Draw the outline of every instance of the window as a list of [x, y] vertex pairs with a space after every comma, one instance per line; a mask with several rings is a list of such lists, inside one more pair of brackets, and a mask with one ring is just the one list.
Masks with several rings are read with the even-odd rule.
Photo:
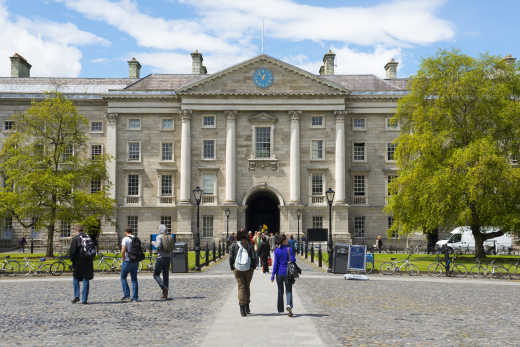
[[8, 240], [12, 239], [13, 233], [13, 223], [12, 216], [7, 216], [5, 219], [5, 226], [3, 231], [1, 234], [2, 239], [4, 239]]
[[92, 145], [91, 146], [91, 160], [99, 160], [101, 156], [103, 151], [102, 149], [102, 145], [100, 144], [94, 144]]
[[160, 190], [161, 196], [172, 196], [172, 191], [173, 193], [172, 186], [172, 176], [170, 175], [162, 175], [161, 178], [161, 185]]
[[398, 130], [400, 129], [400, 125], [398, 120], [394, 120], [393, 117], [387, 117], [386, 119], [386, 123], [385, 128], [388, 130]]
[[323, 116], [312, 116], [311, 124], [313, 128], [322, 128], [324, 127]]
[[215, 128], [216, 126], [216, 118], [214, 115], [210, 115], [208, 116], [203, 116], [203, 128]]
[[203, 140], [203, 159], [215, 159], [215, 140]]
[[319, 228], [323, 228], [323, 216], [313, 216], [312, 219], [312, 226], [314, 229]]
[[65, 144], [63, 149], [63, 153], [62, 156], [63, 162], [68, 162], [72, 160], [73, 154], [73, 145], [71, 144]]
[[90, 192], [92, 193], [96, 193], [101, 191], [101, 179], [98, 177], [91, 179], [91, 183]]
[[170, 233], [172, 232], [172, 217], [170, 216], [161, 216], [160, 219], [160, 224], [162, 224], [166, 226], [167, 228], [167, 232]]
[[140, 161], [140, 143], [138, 142], [129, 142], [128, 145], [128, 161]]
[[353, 119], [353, 129], [356, 130], [366, 130], [366, 120], [363, 118], [359, 118], [357, 119]]
[[161, 160], [164, 161], [172, 161], [173, 159], [173, 143], [162, 143], [161, 146]]
[[387, 180], [386, 185], [386, 191], [387, 197], [391, 196], [392, 194], [391, 190], [389, 189], [391, 182], [398, 177], [394, 175], [390, 175], [385, 179]]
[[31, 225], [32, 223], [31, 230], [31, 238], [34, 239], [38, 239], [40, 238], [40, 234], [39, 230], [36, 229], [36, 225], [37, 221], [35, 217], [32, 217], [31, 220]]
[[135, 235], [137, 235], [138, 229], [138, 216], [127, 216], [127, 227], [133, 231], [131, 232]]
[[71, 227], [70, 223], [69, 223], [65, 221], [61, 221], [60, 226], [61, 237], [70, 237]]
[[358, 216], [354, 218], [354, 237], [364, 238], [365, 236], [365, 216]]
[[311, 187], [312, 195], [315, 196], [322, 196], [323, 194], [323, 175], [319, 174], [312, 174], [311, 179]]
[[4, 122], [4, 130], [8, 131], [13, 130], [15, 130], [15, 122], [11, 120], [8, 120]]
[[256, 158], [271, 158], [271, 127], [255, 127], [255, 154]]
[[128, 175], [128, 196], [139, 196], [139, 175]]
[[[394, 220], [393, 216], [388, 216], [387, 219], [387, 228], [388, 230], [392, 227]], [[393, 230], [391, 234], [391, 238], [394, 239], [398, 239], [399, 233], [398, 235], [398, 231], [394, 230]]]
[[173, 130], [174, 128], [174, 120], [171, 118], [165, 118], [161, 119], [161, 129], [164, 130]]
[[141, 120], [139, 119], [129, 119], [128, 122], [128, 129], [131, 130], [140, 130], [141, 128]]
[[365, 161], [365, 143], [354, 143], [353, 150], [353, 160], [356, 161]]
[[213, 216], [211, 215], [205, 215], [203, 216], [202, 217], [202, 237], [205, 238], [213, 237]]
[[90, 131], [98, 133], [103, 132], [103, 122], [101, 121], [92, 121], [91, 123], [91, 127]]
[[391, 143], [387, 143], [387, 155], [386, 157], [387, 161], [395, 161], [395, 152], [397, 145], [398, 144]]
[[311, 143], [311, 160], [323, 160], [324, 158], [324, 151], [323, 140], [312, 140]]
[[365, 176], [354, 176], [354, 195], [357, 196], [365, 196]]
[[208, 195], [215, 195], [215, 191], [216, 177], [214, 174], [204, 174], [202, 177], [202, 184], [203, 194]]

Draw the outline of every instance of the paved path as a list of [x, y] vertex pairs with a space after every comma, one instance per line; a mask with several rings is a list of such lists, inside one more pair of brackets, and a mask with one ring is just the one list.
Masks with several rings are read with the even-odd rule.
[[237, 285], [226, 297], [221, 308], [202, 345], [207, 346], [325, 346], [312, 320], [316, 315], [303, 307], [297, 288], [293, 292], [293, 300], [295, 316], [291, 318], [285, 313], [281, 315], [277, 313], [276, 304], [277, 287], [275, 283], [271, 283], [269, 275], [264, 275], [259, 271], [255, 271], [251, 287], [251, 306], [252, 314], [245, 317], [240, 316], [237, 294]]

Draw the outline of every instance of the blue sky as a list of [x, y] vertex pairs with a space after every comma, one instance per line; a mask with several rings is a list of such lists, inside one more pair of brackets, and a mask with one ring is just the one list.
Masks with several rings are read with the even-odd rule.
[[384, 76], [384, 65], [391, 57], [400, 62], [397, 76], [405, 77], [416, 72], [422, 58], [435, 54], [439, 48], [456, 48], [467, 54], [476, 55], [485, 52], [496, 55], [510, 54], [520, 57], [520, 47], [515, 30], [520, 3], [513, 0], [396, 0], [392, 1], [360, 0], [327, 1], [307, 0], [82, 0], [0, 0], [0, 25], [2, 36], [0, 55], [5, 57], [0, 67], [0, 75], [9, 76], [9, 56], [16, 52], [24, 56], [33, 66], [31, 72], [33, 76], [127, 77], [128, 71], [126, 61], [134, 56], [143, 64], [141, 75], [152, 73], [191, 73], [191, 53], [195, 48], [202, 52], [208, 72], [212, 73], [259, 54], [262, 19], [265, 24], [265, 53], [317, 74], [324, 52], [331, 48], [337, 55], [335, 68], [338, 73], [361, 74], [369, 73]]

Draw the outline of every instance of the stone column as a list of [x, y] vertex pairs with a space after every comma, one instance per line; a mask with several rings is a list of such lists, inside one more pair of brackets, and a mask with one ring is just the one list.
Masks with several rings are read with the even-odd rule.
[[335, 111], [336, 121], [336, 137], [335, 160], [335, 179], [336, 183], [335, 196], [335, 203], [340, 204], [345, 203], [345, 135], [345, 111]]
[[300, 204], [300, 179], [301, 175], [300, 170], [300, 120], [301, 111], [289, 111], [289, 115], [291, 120], [290, 131], [290, 203], [295, 204]]
[[180, 175], [180, 204], [189, 204], [191, 200], [191, 130], [191, 110], [182, 110], [181, 113], [182, 124], [181, 137], [181, 152]]
[[111, 223], [103, 218], [102, 225], [103, 234], [116, 234], [115, 223], [117, 220], [117, 196], [116, 187], [118, 186], [117, 177], [117, 125], [118, 113], [105, 113], [106, 125], [106, 132], [105, 153], [112, 158], [106, 163], [107, 169], [108, 179], [111, 183], [110, 187], [108, 191], [108, 196], [116, 201], [112, 218], [114, 223]]
[[225, 111], [227, 121], [226, 124], [226, 165], [225, 188], [225, 203], [230, 204], [236, 204], [236, 184], [237, 186], [236, 177], [236, 121], [237, 111]]

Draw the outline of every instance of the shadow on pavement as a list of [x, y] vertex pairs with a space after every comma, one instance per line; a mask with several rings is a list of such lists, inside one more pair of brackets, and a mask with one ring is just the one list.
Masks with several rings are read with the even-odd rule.
[[[166, 299], [155, 299], [143, 300], [139, 300], [139, 302], [161, 302], [179, 300], [192, 300], [203, 299], [207, 299], [207, 297], [199, 296], [192, 296], [188, 297], [175, 297]], [[88, 302], [89, 305], [99, 305], [103, 304], [107, 305], [116, 304], [130, 304], [133, 302], [127, 301], [121, 301], [117, 300], [119, 301], [110, 301], [92, 302]]]

